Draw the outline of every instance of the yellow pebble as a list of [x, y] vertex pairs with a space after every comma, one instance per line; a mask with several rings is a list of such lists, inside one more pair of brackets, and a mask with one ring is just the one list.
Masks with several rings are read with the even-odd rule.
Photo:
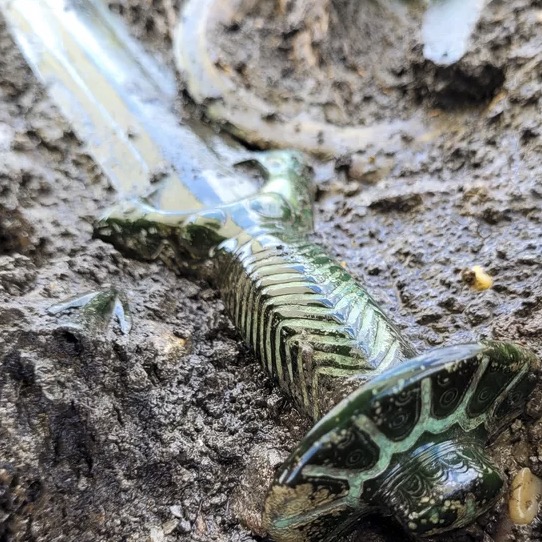
[[463, 281], [470, 285], [475, 289], [481, 291], [491, 288], [493, 285], [493, 278], [485, 272], [485, 270], [481, 266], [477, 265], [469, 269], [465, 269], [462, 273], [462, 277]]
[[529, 468], [522, 468], [514, 478], [511, 485], [510, 496], [508, 503], [510, 518], [515, 524], [524, 525], [530, 524], [538, 514], [538, 510], [542, 494], [542, 480], [533, 474]]

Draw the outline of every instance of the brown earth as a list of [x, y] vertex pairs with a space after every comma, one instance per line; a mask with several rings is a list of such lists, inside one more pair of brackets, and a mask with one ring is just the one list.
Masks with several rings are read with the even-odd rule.
[[[240, 526], [232, 510], [240, 507], [234, 496], [242, 479], [254, 501], [260, 492], [249, 474], [279, 464], [309, 425], [272, 386], [239, 339], [216, 294], [206, 283], [177, 275], [160, 264], [129, 261], [111, 247], [92, 238], [91, 220], [114, 199], [114, 193], [26, 66], [0, 20], [0, 540], [87, 541], [250, 541], [259, 539]], [[278, 108], [305, 108], [316, 118], [334, 123], [371, 123], [420, 116], [433, 128], [423, 142], [404, 137], [404, 147], [388, 149], [378, 144], [353, 157], [344, 155], [324, 166], [314, 163], [318, 174], [317, 239], [365, 284], [419, 349], [489, 337], [514, 340], [542, 355], [542, 215], [541, 114], [542, 3], [526, 0], [493, 0], [486, 8], [469, 54], [456, 66], [442, 70], [423, 60], [414, 30], [420, 19], [414, 9], [402, 20], [384, 17], [374, 3], [314, 2], [329, 13], [329, 30], [316, 40], [314, 21], [298, 14], [303, 2], [247, 2], [243, 17], [215, 33], [213, 42], [223, 63], [234, 66], [234, 77]], [[130, 336], [123, 336], [114, 324], [100, 335], [71, 331], [45, 309], [62, 298], [109, 284], [124, 288], [129, 297], [135, 324]], [[525, 465], [542, 476], [542, 423], [537, 422], [542, 406], [538, 390], [526, 414], [501, 435], [490, 451], [509, 478]], [[169, 0], [109, 1], [153, 51], [171, 61], [169, 31], [177, 10]], [[510, 526], [504, 501], [468, 530], [441, 537], [445, 541], [542, 541], [541, 522], [523, 528]], [[405, 537], [386, 520], [373, 518], [353, 540], [396, 541]], [[492, 289], [477, 293], [461, 280], [462, 269], [481, 264], [496, 280]], [[186, 111], [203, 114], [188, 103]], [[310, 52], [317, 60], [307, 67]]]

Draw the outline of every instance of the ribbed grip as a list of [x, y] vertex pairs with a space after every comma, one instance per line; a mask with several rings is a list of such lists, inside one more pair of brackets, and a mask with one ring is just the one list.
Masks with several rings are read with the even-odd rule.
[[354, 389], [369, 378], [413, 355], [413, 351], [368, 293], [339, 265], [330, 258], [317, 246], [290, 232], [253, 227], [220, 244], [215, 255], [216, 275], [225, 305], [234, 322], [265, 368], [305, 413], [317, 419]]

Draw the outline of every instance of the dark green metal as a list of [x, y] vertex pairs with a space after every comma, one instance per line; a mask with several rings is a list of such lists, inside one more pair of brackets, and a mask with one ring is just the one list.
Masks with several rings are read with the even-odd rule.
[[394, 516], [412, 535], [427, 535], [465, 526], [493, 505], [501, 493], [504, 478], [483, 451], [488, 439], [520, 413], [534, 384], [534, 356], [512, 344], [488, 342], [439, 349], [414, 358], [415, 352], [362, 286], [307, 238], [313, 224], [310, 180], [299, 154], [277, 151], [254, 155], [268, 178], [260, 193], [232, 204], [194, 213], [164, 212], [139, 201], [126, 202], [110, 211], [97, 225], [96, 235], [143, 259], [161, 257], [198, 261], [210, 258], [214, 266], [214, 277], [232, 319], [265, 368], [300, 409], [315, 420], [328, 411], [304, 439], [275, 478], [266, 502], [263, 523], [276, 542], [332, 541], [353, 526], [364, 514], [376, 511]]

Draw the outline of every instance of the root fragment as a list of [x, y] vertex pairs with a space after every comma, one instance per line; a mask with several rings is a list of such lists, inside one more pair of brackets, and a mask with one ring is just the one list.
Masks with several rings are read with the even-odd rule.
[[[341, 126], [308, 118], [302, 113], [291, 116], [284, 113], [273, 104], [267, 102], [236, 82], [231, 71], [217, 57], [209, 43], [209, 38], [219, 26], [228, 28], [247, 10], [240, 0], [188, 0], [184, 5], [176, 31], [174, 46], [174, 56], [177, 67], [186, 84], [188, 92], [195, 101], [205, 108], [206, 115], [236, 136], [260, 148], [295, 148], [325, 158], [337, 157], [365, 150], [372, 145], [390, 150], [403, 147], [405, 135], [411, 140], [420, 139], [427, 133], [427, 129], [419, 119], [382, 123], [367, 127]], [[327, 11], [328, 0], [319, 0], [313, 3], [301, 4], [304, 20], [300, 21], [299, 36], [292, 53], [294, 61], [300, 62], [309, 68], [318, 63], [318, 43], [327, 35], [329, 23]], [[278, 3], [277, 10], [279, 14], [289, 10], [291, 4], [283, 1]], [[307, 27], [307, 20], [315, 22]]]

